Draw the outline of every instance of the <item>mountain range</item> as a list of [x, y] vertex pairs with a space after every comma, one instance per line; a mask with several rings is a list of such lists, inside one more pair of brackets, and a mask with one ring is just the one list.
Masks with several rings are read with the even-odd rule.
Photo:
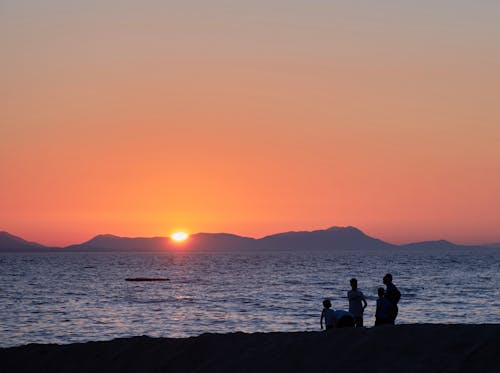
[[37, 243], [31, 242], [5, 232], [0, 232], [0, 252], [44, 252], [48, 251], [69, 252], [122, 251], [135, 252], [168, 251], [181, 249], [191, 251], [264, 250], [322, 250], [398, 248], [407, 249], [448, 249], [474, 247], [500, 247], [499, 243], [477, 246], [458, 245], [445, 240], [419, 242], [403, 245], [395, 245], [367, 235], [356, 227], [332, 227], [324, 230], [287, 232], [270, 235], [259, 239], [224, 233], [199, 233], [191, 235], [185, 242], [179, 243], [168, 237], [121, 237], [108, 234], [99, 235], [85, 242], [64, 247], [48, 247]]
[[0, 252], [11, 251], [24, 251], [22, 252], [31, 251], [38, 251], [36, 252], [45, 251], [50, 251], [53, 249], [34, 242], [30, 242], [23, 239], [19, 237], [9, 234], [8, 232], [0, 231]]

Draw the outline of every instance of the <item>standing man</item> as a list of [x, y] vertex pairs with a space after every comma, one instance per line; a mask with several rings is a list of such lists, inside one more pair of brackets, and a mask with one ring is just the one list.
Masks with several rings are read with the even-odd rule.
[[394, 325], [398, 312], [398, 307], [397, 305], [400, 299], [401, 295], [400, 291], [397, 288], [392, 282], [392, 275], [388, 272], [383, 278], [383, 282], [386, 286], [385, 298], [390, 302], [392, 307], [392, 311], [390, 319], [390, 324]]
[[358, 290], [357, 285], [357, 278], [351, 278], [350, 283], [352, 290], [348, 291], [347, 295], [349, 302], [349, 311], [354, 317], [356, 327], [363, 327], [363, 314], [367, 304], [366, 300], [362, 292]]

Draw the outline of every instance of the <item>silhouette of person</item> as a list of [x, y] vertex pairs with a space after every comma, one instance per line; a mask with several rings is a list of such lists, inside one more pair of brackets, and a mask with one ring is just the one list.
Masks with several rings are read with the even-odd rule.
[[335, 323], [334, 324], [336, 328], [341, 328], [348, 327], [352, 328], [355, 324], [354, 317], [351, 313], [343, 310], [335, 310], [333, 315]]
[[385, 292], [384, 288], [380, 287], [378, 289], [378, 298], [376, 302], [375, 325], [376, 326], [387, 324], [391, 324], [392, 308], [392, 304], [385, 297]]
[[363, 327], [363, 315], [364, 311], [367, 306], [366, 300], [363, 294], [357, 287], [357, 278], [351, 278], [350, 283], [352, 290], [348, 291], [347, 295], [349, 302], [349, 311], [354, 317], [355, 327]]
[[323, 301], [323, 307], [324, 307], [321, 314], [320, 323], [321, 329], [323, 329], [323, 320], [325, 320], [325, 330], [329, 330], [334, 328], [335, 323], [334, 318], [334, 312], [331, 308], [331, 302], [328, 298]]
[[386, 290], [384, 298], [388, 300], [391, 303], [392, 309], [390, 320], [393, 325], [395, 324], [395, 320], [398, 314], [398, 303], [400, 299], [401, 295], [400, 291], [397, 288], [392, 282], [392, 275], [388, 272], [383, 278], [383, 282], [386, 286]]
[[354, 327], [354, 316], [350, 313], [346, 311], [342, 310], [331, 310], [331, 302], [328, 298], [323, 301], [323, 310], [321, 314], [320, 323], [321, 329], [323, 329], [323, 318], [325, 321], [325, 329], [328, 330], [335, 328]]

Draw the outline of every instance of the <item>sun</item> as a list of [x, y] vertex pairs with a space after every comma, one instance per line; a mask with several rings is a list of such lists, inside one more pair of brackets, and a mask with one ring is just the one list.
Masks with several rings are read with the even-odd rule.
[[186, 232], [179, 231], [174, 233], [171, 236], [172, 239], [177, 242], [182, 242], [186, 240], [189, 236]]

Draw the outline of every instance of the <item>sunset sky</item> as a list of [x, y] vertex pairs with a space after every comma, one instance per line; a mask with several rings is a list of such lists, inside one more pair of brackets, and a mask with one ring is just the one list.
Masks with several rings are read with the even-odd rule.
[[336, 225], [353, 225], [373, 236], [395, 243], [445, 238], [458, 243], [500, 242], [500, 0], [342, 1], [306, 0], [202, 1], [69, 1], [1, 0], [0, 11], [0, 229], [43, 244], [60, 245], [81, 242], [103, 232], [126, 236], [166, 236], [179, 229], [194, 232], [226, 232], [257, 237], [281, 231], [318, 229]]

